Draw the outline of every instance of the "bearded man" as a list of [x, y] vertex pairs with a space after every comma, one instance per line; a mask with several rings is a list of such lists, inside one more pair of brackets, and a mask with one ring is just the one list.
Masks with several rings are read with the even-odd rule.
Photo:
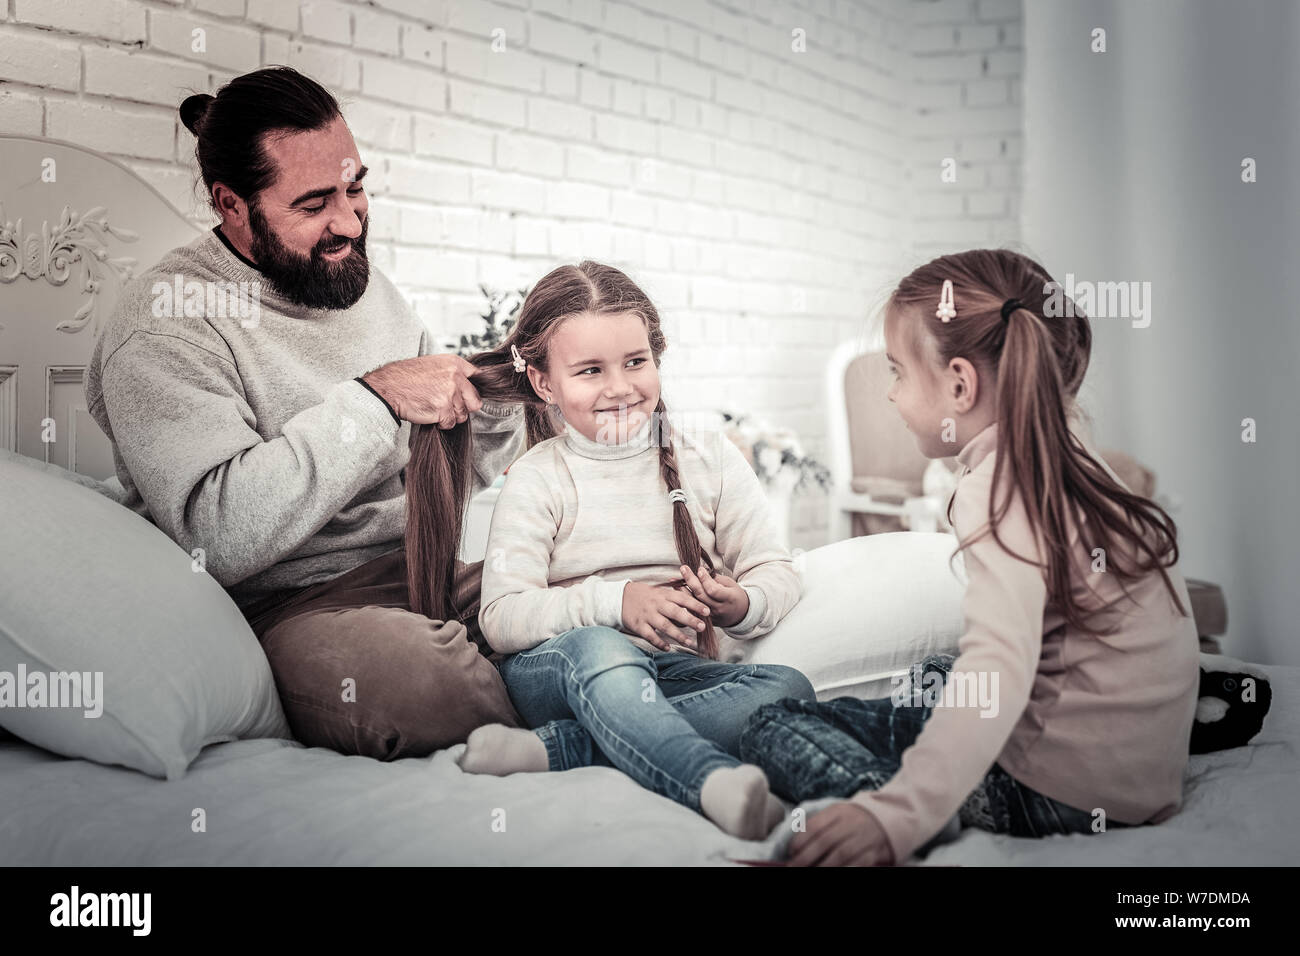
[[97, 342], [86, 378], [87, 408], [113, 443], [115, 467], [130, 506], [165, 532], [231, 595], [262, 642], [291, 728], [301, 743], [384, 760], [423, 755], [465, 740], [470, 730], [487, 723], [521, 724], [476, 625], [482, 562], [458, 566], [453, 603], [461, 620], [436, 621], [409, 610], [406, 582], [404, 472], [412, 423], [451, 428], [470, 420], [476, 454], [471, 482], [476, 491], [488, 485], [524, 450], [522, 406], [483, 404], [469, 379], [476, 367], [458, 356], [435, 354], [429, 333], [391, 282], [366, 257], [369, 203], [364, 185], [367, 169], [333, 95], [292, 68], [276, 67], [237, 77], [213, 95], [189, 96], [180, 107], [181, 120], [195, 136], [198, 169], [220, 224], [129, 283]]

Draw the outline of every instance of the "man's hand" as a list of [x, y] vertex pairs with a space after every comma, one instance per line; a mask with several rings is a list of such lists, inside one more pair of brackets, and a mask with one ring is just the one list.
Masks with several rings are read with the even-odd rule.
[[471, 413], [480, 410], [483, 403], [469, 379], [479, 369], [467, 360], [452, 353], [423, 356], [391, 362], [361, 377], [393, 407], [400, 419], [417, 424], [436, 424], [443, 429], [449, 429], [466, 421]]
[[624, 629], [641, 637], [662, 651], [671, 651], [675, 649], [663, 635], [694, 650], [698, 647], [698, 632], [702, 631], [709, 614], [708, 608], [691, 597], [685, 590], [630, 581], [623, 588], [622, 621]]
[[886, 836], [873, 814], [857, 804], [846, 801], [833, 804], [808, 818], [806, 831], [795, 835], [789, 843], [787, 866], [861, 866], [894, 865], [893, 852]]
[[711, 573], [703, 564], [696, 574], [684, 565], [679, 568], [689, 592], [709, 607], [714, 624], [720, 627], [732, 627], [741, 622], [749, 612], [749, 596], [742, 586], [732, 578], [722, 574]]

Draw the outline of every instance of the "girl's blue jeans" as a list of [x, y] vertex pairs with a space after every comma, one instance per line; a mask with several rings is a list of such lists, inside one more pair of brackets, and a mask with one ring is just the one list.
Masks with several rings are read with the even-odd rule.
[[[880, 789], [898, 771], [904, 751], [916, 741], [933, 709], [928, 706], [898, 706], [892, 698], [865, 700], [846, 697], [828, 701], [786, 700], [760, 708], [741, 735], [740, 758], [763, 767], [774, 793], [797, 803], [824, 797], [848, 797], [859, 791]], [[1093, 832], [1093, 814], [1052, 799], [1020, 783], [996, 763], [958, 810], [960, 825], [1017, 836], [1038, 837], [1054, 834]], [[951, 655], [938, 655], [923, 660], [919, 673], [940, 672], [945, 682], [955, 660]], [[1108, 820], [1107, 827], [1119, 828], [1127, 825]]]
[[777, 665], [747, 665], [718, 662], [679, 652], [645, 652], [612, 627], [578, 627], [501, 661], [499, 670], [516, 711], [544, 742], [553, 772], [588, 766], [613, 766], [643, 786], [699, 812], [702, 782], [714, 769], [739, 766], [739, 738], [748, 720], [759, 707], [786, 698], [812, 701], [816, 696], [807, 678], [795, 668]]

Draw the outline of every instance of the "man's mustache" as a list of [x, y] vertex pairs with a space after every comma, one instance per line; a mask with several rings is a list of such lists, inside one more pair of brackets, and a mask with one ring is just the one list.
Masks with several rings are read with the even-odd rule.
[[340, 241], [327, 245], [327, 240], [320, 240], [313, 251], [313, 255], [321, 255], [336, 252], [348, 246], [352, 246], [356, 251], [360, 252], [359, 243], [364, 240], [367, 231], [366, 227], [369, 223], [363, 223], [363, 229], [361, 235], [356, 238], [343, 237]]
[[314, 251], [318, 254], [323, 254], [334, 253], [346, 247], [351, 246], [355, 247], [356, 241], [352, 239], [347, 239], [336, 244], [327, 246], [319, 242]]

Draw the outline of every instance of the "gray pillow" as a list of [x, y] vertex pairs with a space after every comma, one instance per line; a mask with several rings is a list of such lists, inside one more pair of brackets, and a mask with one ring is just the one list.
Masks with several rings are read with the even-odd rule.
[[180, 778], [204, 745], [234, 739], [291, 736], [265, 655], [236, 605], [208, 573], [192, 569], [190, 556], [150, 522], [112, 500], [108, 492], [83, 486], [84, 477], [36, 461], [33, 467], [10, 453], [0, 457], [0, 524], [6, 541], [0, 552], [0, 726], [31, 743], [62, 755], [130, 767], [157, 777]]
[[120, 483], [116, 477], [100, 480], [65, 469], [55, 464], [43, 462], [0, 447], [0, 461], [9, 462], [77, 483], [120, 503], [125, 495]]

